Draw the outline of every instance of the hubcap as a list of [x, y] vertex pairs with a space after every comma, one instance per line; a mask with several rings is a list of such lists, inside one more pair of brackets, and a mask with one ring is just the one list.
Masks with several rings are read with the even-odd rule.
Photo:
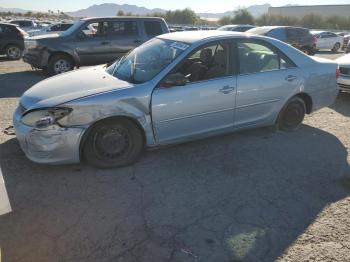
[[95, 135], [94, 140], [94, 148], [96, 153], [102, 158], [113, 160], [122, 157], [128, 153], [131, 147], [131, 138], [127, 129], [121, 126], [116, 126], [112, 127], [101, 128]]
[[8, 53], [7, 53], [10, 58], [15, 59], [20, 58], [21, 52], [19, 48], [15, 46], [12, 46], [8, 48]]
[[58, 74], [66, 72], [70, 70], [71, 68], [71, 63], [70, 65], [69, 61], [62, 59], [58, 60], [54, 65], [54, 70], [56, 74]]

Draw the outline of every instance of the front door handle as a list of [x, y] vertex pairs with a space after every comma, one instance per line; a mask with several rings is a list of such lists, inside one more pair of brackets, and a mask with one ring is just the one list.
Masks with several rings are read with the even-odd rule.
[[138, 44], [141, 43], [141, 40], [134, 40], [134, 43]]
[[289, 76], [285, 77], [285, 80], [289, 82], [290, 82], [294, 81], [297, 77], [293, 75], [287, 75]]
[[104, 41], [100, 43], [102, 44], [100, 45], [107, 45], [111, 43], [108, 43], [110, 42]]
[[233, 90], [234, 92], [234, 87], [228, 86], [229, 85], [222, 87], [224, 88], [219, 89], [219, 93], [220, 92], [224, 94], [228, 94], [232, 92]]

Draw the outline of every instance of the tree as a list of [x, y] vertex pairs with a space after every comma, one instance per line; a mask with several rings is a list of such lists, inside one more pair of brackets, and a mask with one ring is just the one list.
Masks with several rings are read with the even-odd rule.
[[249, 12], [247, 9], [238, 9], [234, 11], [234, 16], [232, 20], [231, 21], [232, 24], [254, 24], [254, 18]]
[[124, 11], [120, 10], [117, 12], [117, 16], [125, 16], [125, 15]]
[[228, 16], [224, 16], [220, 18], [218, 22], [219, 24], [223, 26], [224, 25], [232, 24], [231, 23], [232, 17]]

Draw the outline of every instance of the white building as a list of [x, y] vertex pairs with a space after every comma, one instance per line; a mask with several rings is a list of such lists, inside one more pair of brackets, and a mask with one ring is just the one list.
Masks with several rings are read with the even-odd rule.
[[269, 7], [268, 12], [269, 15], [274, 15], [289, 16], [299, 18], [301, 18], [309, 14], [314, 14], [319, 15], [325, 17], [329, 16], [350, 17], [350, 4], [346, 4], [348, 5], [324, 5], [302, 6], [293, 6], [273, 7]]

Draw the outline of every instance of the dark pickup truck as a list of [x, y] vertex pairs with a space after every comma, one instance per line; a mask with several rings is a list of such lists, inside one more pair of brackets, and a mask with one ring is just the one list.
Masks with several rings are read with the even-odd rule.
[[107, 18], [91, 18], [83, 19], [77, 22], [66, 31], [60, 34], [43, 35], [34, 37], [27, 38], [25, 42], [25, 48], [23, 60], [35, 68], [44, 69], [47, 74], [54, 75], [69, 71], [79, 66], [92, 65], [107, 63], [114, 61], [141, 44], [160, 34], [169, 33], [168, 27], [163, 18], [141, 17], [109, 17]]

